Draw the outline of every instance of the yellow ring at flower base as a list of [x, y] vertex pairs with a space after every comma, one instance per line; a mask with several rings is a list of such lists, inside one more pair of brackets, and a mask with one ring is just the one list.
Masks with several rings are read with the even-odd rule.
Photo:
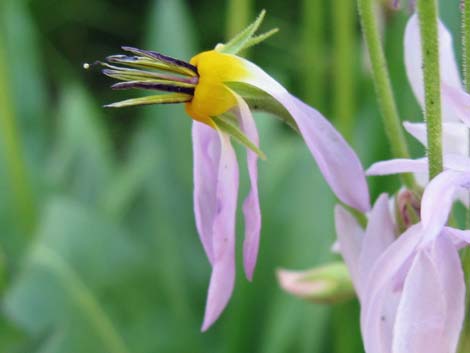
[[197, 67], [199, 76], [198, 82], [192, 100], [186, 104], [186, 112], [195, 120], [200, 121], [212, 126], [213, 124], [211, 118], [222, 114], [226, 112], [236, 105], [236, 99], [230, 90], [223, 83], [239, 81], [249, 74], [242, 62], [236, 56], [220, 53], [213, 50], [199, 53], [191, 59], [190, 63]]

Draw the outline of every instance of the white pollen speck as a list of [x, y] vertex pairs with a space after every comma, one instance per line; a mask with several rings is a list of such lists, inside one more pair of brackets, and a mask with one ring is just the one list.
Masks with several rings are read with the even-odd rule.
[[90, 64], [86, 63], [84, 63], [83, 66], [83, 68], [87, 70], [88, 69], [90, 68]]

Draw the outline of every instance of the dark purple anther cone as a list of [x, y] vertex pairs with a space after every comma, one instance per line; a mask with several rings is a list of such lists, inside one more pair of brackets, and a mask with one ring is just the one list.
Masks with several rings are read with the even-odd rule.
[[120, 47], [125, 51], [131, 52], [131, 53], [139, 55], [139, 54], [144, 56], [149, 57], [168, 64], [177, 66], [184, 67], [192, 71], [197, 75], [198, 75], [197, 67], [194, 66], [184, 61], [180, 60], [161, 54], [157, 52], [135, 48], [127, 46]]
[[111, 86], [112, 89], [117, 90], [133, 89], [135, 88], [139, 89], [154, 90], [166, 91], [167, 92], [183, 93], [191, 95], [194, 95], [194, 88], [190, 87], [183, 87], [169, 84], [165, 84], [149, 82], [135, 82], [129, 81], [131, 82], [123, 82], [117, 83]]

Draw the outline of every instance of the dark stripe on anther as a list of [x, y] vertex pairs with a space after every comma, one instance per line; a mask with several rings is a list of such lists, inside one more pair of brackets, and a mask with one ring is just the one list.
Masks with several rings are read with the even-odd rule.
[[183, 93], [191, 95], [194, 95], [194, 88], [188, 87], [183, 87], [175, 85], [164, 84], [160, 84], [149, 82], [122, 82], [114, 84], [110, 87], [115, 90], [132, 89], [136, 89], [157, 90], [164, 91], [168, 92]]
[[130, 52], [135, 54], [139, 54], [156, 59], [156, 60], [164, 62], [173, 65], [177, 66], [184, 67], [192, 71], [198, 76], [198, 71], [196, 66], [192, 65], [187, 62], [167, 56], [154, 51], [150, 51], [126, 46], [123, 46], [122, 49]]

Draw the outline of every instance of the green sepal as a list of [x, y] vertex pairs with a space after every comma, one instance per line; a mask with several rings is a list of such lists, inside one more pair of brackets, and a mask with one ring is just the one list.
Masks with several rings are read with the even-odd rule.
[[266, 12], [265, 10], [262, 10], [255, 21], [247, 27], [241, 32], [233, 38], [226, 44], [218, 44], [214, 49], [222, 53], [231, 54], [236, 54], [243, 50], [260, 43], [270, 37], [278, 31], [278, 29], [273, 29], [267, 32], [257, 36], [253, 36], [260, 26], [265, 16]]
[[276, 34], [279, 30], [278, 28], [274, 28], [266, 32], [256, 36], [254, 36], [249, 40], [246, 43], [243, 47], [242, 50], [249, 48], [258, 44], [266, 40], [272, 36], [272, 35]]
[[258, 88], [246, 83], [238, 82], [224, 82], [228, 87], [245, 100], [252, 111], [261, 111], [273, 114], [297, 132], [299, 132], [297, 124], [289, 112], [275, 99], [272, 96]]
[[169, 94], [165, 94], [146, 96], [122, 101], [106, 105], [103, 107], [112, 108], [119, 108], [131, 106], [143, 105], [160, 104], [181, 103], [190, 101], [193, 97], [191, 95], [179, 93], [173, 93]]
[[249, 149], [258, 155], [261, 159], [266, 160], [266, 156], [264, 152], [259, 149], [240, 129], [237, 124], [237, 120], [232, 113], [225, 113], [221, 115], [212, 118], [217, 128], [233, 137], [236, 140], [245, 147]]

